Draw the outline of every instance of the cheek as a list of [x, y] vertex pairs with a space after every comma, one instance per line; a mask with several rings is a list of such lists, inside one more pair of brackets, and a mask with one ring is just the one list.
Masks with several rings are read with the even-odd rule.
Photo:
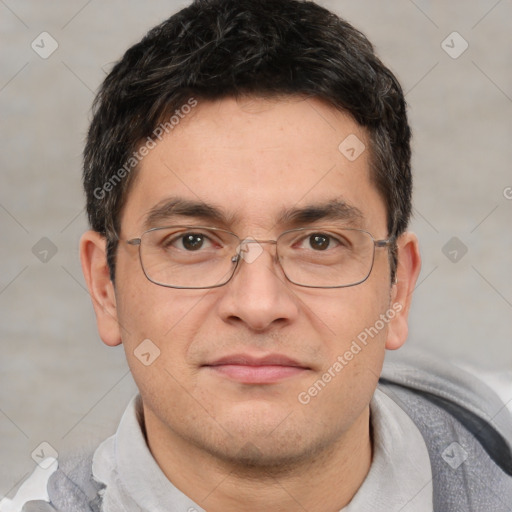
[[[335, 350], [337, 354], [354, 340], [359, 339], [364, 342], [366, 332], [369, 340], [379, 340], [385, 337], [389, 322], [381, 323], [381, 315], [386, 313], [389, 308], [389, 290], [372, 286], [372, 282], [368, 281], [358, 286], [333, 290], [323, 290], [322, 294], [315, 292], [302, 297], [303, 303], [308, 305], [303, 310], [309, 321], [318, 332], [323, 332], [325, 337], [329, 341], [328, 345], [331, 350]], [[367, 332], [371, 332], [371, 337]]]
[[[371, 399], [380, 375], [384, 358], [387, 330], [392, 319], [382, 320], [389, 309], [389, 294], [372, 286], [363, 284], [357, 287], [341, 289], [327, 299], [318, 297], [309, 301], [310, 309], [310, 321], [318, 332], [320, 327], [325, 334], [322, 345], [324, 365], [320, 370], [301, 392], [299, 399], [302, 403], [308, 402], [309, 411], [313, 417], [324, 417], [328, 414], [334, 424], [343, 423], [347, 417], [357, 417]], [[343, 410], [344, 417], [336, 417]]]
[[123, 343], [135, 343], [138, 336], [163, 341], [172, 336], [175, 331], [183, 328], [190, 324], [184, 321], [194, 310], [201, 300], [204, 293], [200, 294], [187, 291], [163, 287], [150, 282], [143, 275], [143, 281], [139, 278], [120, 283], [116, 296], [118, 308], [118, 317], [128, 335], [123, 338]]
[[189, 347], [201, 326], [202, 306], [205, 292], [192, 292], [161, 287], [146, 280], [148, 285], [133, 282], [120, 287], [118, 295], [118, 316], [123, 334], [122, 340], [128, 362], [136, 380], [139, 373], [144, 370], [147, 362], [153, 366], [168, 370], [172, 374], [182, 373], [187, 364], [187, 354]]
[[123, 327], [123, 345], [130, 370], [140, 392], [144, 398], [157, 409], [165, 406], [181, 410], [184, 403], [183, 388], [193, 389], [193, 376], [192, 369], [187, 357], [189, 347], [195, 337], [199, 322], [195, 315], [199, 310], [200, 298], [184, 296], [179, 290], [166, 289], [149, 283], [150, 287], [134, 290], [127, 287], [120, 293], [122, 299], [118, 304], [118, 315]]

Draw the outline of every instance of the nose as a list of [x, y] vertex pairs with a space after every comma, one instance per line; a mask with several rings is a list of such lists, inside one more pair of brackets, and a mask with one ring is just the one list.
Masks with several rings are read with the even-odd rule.
[[239, 264], [235, 274], [229, 283], [222, 290], [222, 296], [217, 304], [219, 313], [223, 320], [230, 323], [243, 323], [251, 330], [261, 332], [277, 326], [283, 326], [292, 322], [298, 315], [298, 301], [283, 273], [276, 256], [275, 241], [257, 241], [253, 239], [246, 239], [241, 244], [238, 252]]

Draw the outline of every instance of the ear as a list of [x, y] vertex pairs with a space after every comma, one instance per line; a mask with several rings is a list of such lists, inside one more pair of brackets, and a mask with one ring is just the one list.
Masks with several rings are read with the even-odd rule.
[[408, 318], [412, 297], [412, 293], [415, 287], [421, 268], [421, 259], [418, 241], [416, 235], [410, 232], [406, 232], [400, 236], [397, 242], [398, 248], [398, 263], [396, 275], [396, 282], [392, 285], [391, 298], [391, 308], [397, 313], [389, 323], [386, 345], [387, 350], [394, 350], [400, 348], [406, 341], [408, 334]]
[[121, 344], [121, 334], [118, 320], [114, 286], [110, 278], [106, 255], [106, 241], [105, 237], [94, 231], [88, 231], [82, 235], [80, 242], [80, 256], [83, 274], [91, 297], [96, 317], [98, 330], [101, 338], [106, 345], [115, 346]]

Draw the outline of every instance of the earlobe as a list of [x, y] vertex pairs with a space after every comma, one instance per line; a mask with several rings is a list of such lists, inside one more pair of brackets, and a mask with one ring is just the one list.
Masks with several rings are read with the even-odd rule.
[[399, 237], [398, 242], [398, 263], [396, 275], [396, 282], [392, 285], [391, 298], [391, 305], [396, 314], [389, 324], [388, 333], [386, 344], [386, 349], [391, 350], [395, 350], [401, 347], [405, 343], [408, 333], [408, 318], [412, 297], [412, 293], [416, 285], [417, 280], [421, 267], [421, 259], [418, 241], [416, 235], [410, 232], [406, 232]]
[[80, 256], [83, 274], [91, 297], [96, 317], [99, 334], [104, 343], [110, 346], [115, 346], [121, 343], [121, 334], [118, 320], [114, 286], [111, 280], [106, 255], [106, 241], [105, 237], [94, 231], [90, 230], [83, 234], [80, 241]]

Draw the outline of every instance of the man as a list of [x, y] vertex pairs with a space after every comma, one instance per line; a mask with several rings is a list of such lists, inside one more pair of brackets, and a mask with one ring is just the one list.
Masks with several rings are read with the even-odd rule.
[[402, 90], [392, 73], [378, 59], [363, 34], [315, 3], [290, 0], [198, 0], [154, 29], [127, 52], [106, 79], [98, 95], [85, 151], [84, 179], [91, 230], [83, 235], [80, 247], [83, 270], [96, 313], [100, 337], [108, 346], [123, 344], [130, 369], [140, 391], [127, 408], [116, 434], [86, 456], [55, 462], [44, 476], [44, 488], [23, 499], [24, 512], [37, 510], [140, 511], [416, 511], [512, 511], [512, 420], [494, 415], [502, 407], [493, 393], [459, 372], [426, 360], [382, 368], [385, 351], [401, 348], [407, 337], [407, 317], [421, 262], [417, 239], [407, 228], [411, 208], [410, 133]]

